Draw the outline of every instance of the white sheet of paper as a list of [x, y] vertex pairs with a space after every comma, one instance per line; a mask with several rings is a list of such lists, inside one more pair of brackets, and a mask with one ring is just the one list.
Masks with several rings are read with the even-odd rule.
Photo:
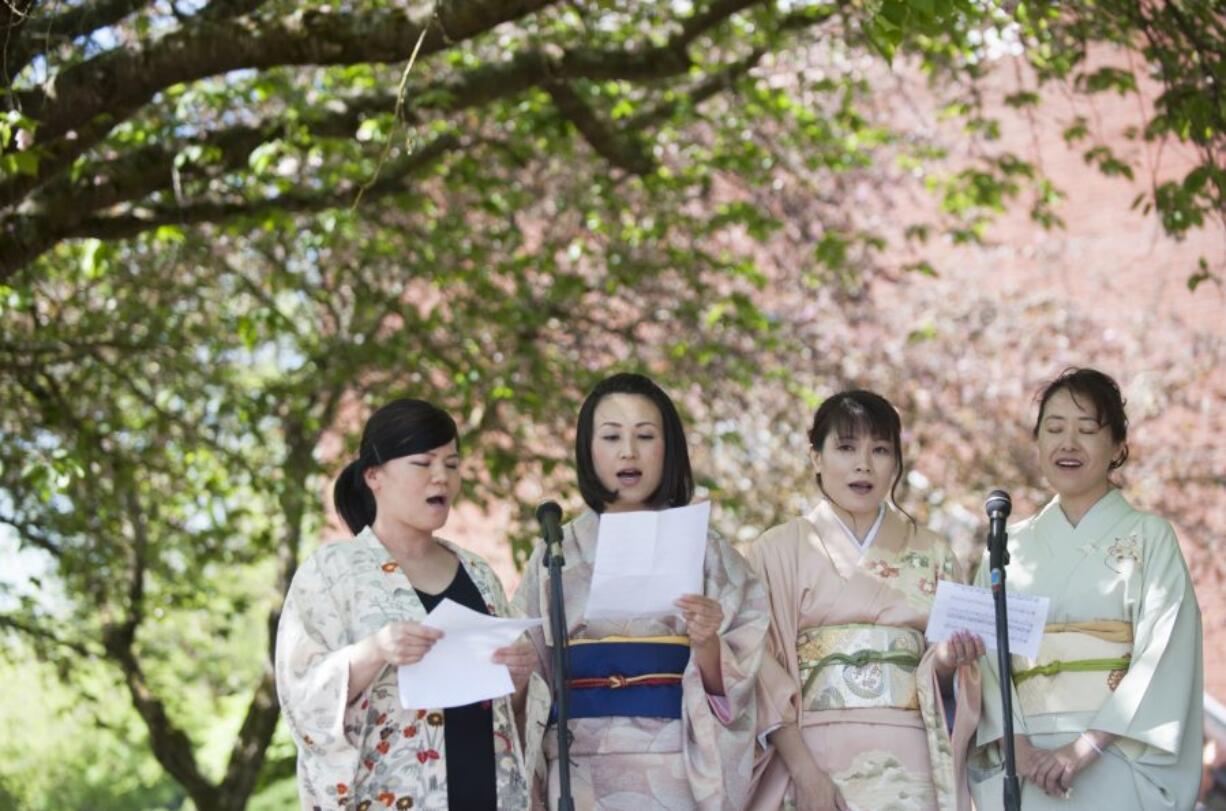
[[[940, 642], [949, 638], [956, 630], [967, 630], [982, 637], [987, 648], [996, 651], [996, 630], [994, 601], [991, 589], [966, 585], [948, 581], [939, 581], [926, 632], [927, 639], [932, 642]], [[1037, 657], [1043, 634], [1050, 602], [1049, 598], [1006, 592], [1010, 653], [1033, 659]]]
[[513, 643], [525, 630], [541, 625], [541, 619], [512, 619], [493, 617], [467, 608], [449, 599], [444, 599], [427, 616], [422, 624], [442, 630], [444, 635], [419, 662], [399, 667], [397, 680], [402, 707], [416, 709], [455, 707], [507, 695], [514, 689], [507, 666], [490, 661], [495, 650]]
[[656, 616], [679, 613], [673, 602], [683, 594], [702, 594], [702, 576], [710, 514], [710, 501], [664, 510], [604, 514], [600, 517], [595, 564], [584, 617], [617, 619]]

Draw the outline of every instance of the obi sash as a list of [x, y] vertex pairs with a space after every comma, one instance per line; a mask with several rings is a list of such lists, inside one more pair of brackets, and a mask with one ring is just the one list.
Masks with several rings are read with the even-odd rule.
[[1094, 712], [1098, 709], [1127, 673], [1131, 659], [1133, 637], [1131, 624], [1123, 621], [1102, 620], [1089, 622], [1048, 624], [1045, 628], [1037, 660], [1014, 657], [1013, 679], [1021, 709], [1026, 715], [1074, 712]]
[[650, 637], [614, 637], [598, 639], [572, 639], [569, 644], [570, 676], [569, 708], [571, 718], [623, 716], [640, 716], [680, 719], [682, 706], [682, 678], [690, 657], [689, 639], [684, 636]]
[[867, 708], [892, 708], [915, 710], [920, 708], [915, 672], [924, 650], [923, 633], [911, 628], [869, 624], [849, 624], [802, 629], [798, 636], [797, 646], [803, 706], [808, 711]]

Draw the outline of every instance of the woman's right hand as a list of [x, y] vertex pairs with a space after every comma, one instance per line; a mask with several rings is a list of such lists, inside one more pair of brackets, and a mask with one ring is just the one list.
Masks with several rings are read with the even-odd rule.
[[398, 622], [390, 622], [373, 635], [373, 643], [378, 656], [384, 663], [395, 666], [418, 663], [443, 635], [442, 631], [413, 622]]
[[849, 811], [850, 806], [847, 805], [838, 788], [827, 774], [815, 767], [801, 779], [794, 781], [797, 811]]

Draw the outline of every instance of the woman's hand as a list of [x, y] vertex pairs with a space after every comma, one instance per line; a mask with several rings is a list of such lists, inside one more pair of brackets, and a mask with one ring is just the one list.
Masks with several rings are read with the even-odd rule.
[[797, 811], [848, 811], [848, 807], [838, 788], [827, 774], [815, 767], [799, 779], [793, 778]]
[[725, 696], [718, 631], [724, 618], [723, 609], [718, 601], [699, 595], [683, 595], [674, 604], [681, 609], [690, 643], [691, 655], [699, 671], [705, 691], [710, 696]]
[[377, 655], [386, 664], [396, 666], [412, 664], [420, 661], [443, 635], [443, 631], [413, 622], [390, 622], [374, 634], [372, 640]]
[[538, 661], [535, 647], [530, 642], [522, 642], [496, 649], [491, 660], [507, 666], [517, 694], [526, 689], [531, 675], [536, 668]]
[[1055, 750], [1036, 749], [1023, 735], [1015, 735], [1014, 740], [1014, 754], [1018, 763], [1018, 776], [1029, 780], [1053, 798], [1064, 798], [1073, 787], [1073, 781], [1082, 769], [1098, 759], [1098, 752], [1081, 735], [1070, 744], [1066, 744]]
[[959, 630], [948, 639], [937, 646], [934, 664], [938, 676], [949, 677], [959, 666], [976, 662], [980, 656], [985, 655], [986, 649], [982, 637], [964, 630]]
[[703, 648], [718, 642], [718, 632], [724, 617], [722, 607], [718, 601], [701, 595], [692, 594], [683, 596], [674, 602], [681, 610], [692, 648]]

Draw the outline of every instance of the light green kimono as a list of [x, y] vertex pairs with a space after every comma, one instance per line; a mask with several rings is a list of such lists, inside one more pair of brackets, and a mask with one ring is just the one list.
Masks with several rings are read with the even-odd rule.
[[[1203, 670], [1201, 617], [1187, 568], [1171, 525], [1155, 515], [1135, 510], [1116, 489], [1109, 491], [1074, 527], [1069, 523], [1057, 497], [1034, 516], [1010, 528], [1007, 590], [1051, 598], [1040, 661], [1013, 657], [1014, 674], [1050, 662], [1128, 660], [1124, 666], [1062, 672], [1040, 672], [1016, 685], [1013, 692], [1014, 732], [1027, 734], [1032, 744], [1048, 750], [1064, 746], [1089, 728], [1121, 736], [1076, 777], [1068, 799], [1048, 797], [1039, 787], [1023, 780], [1022, 805], [1028, 811], [1047, 809], [1109, 809], [1119, 811], [1193, 808], [1200, 780], [1203, 726]], [[979, 811], [1003, 807], [999, 744], [1003, 727], [995, 653], [981, 659], [983, 709], [971, 762], [971, 788]], [[1131, 637], [1131, 641], [1109, 642], [1087, 633], [1057, 633], [1059, 625], [1114, 627]], [[987, 586], [989, 574], [985, 558], [976, 578], [977, 585]]]

